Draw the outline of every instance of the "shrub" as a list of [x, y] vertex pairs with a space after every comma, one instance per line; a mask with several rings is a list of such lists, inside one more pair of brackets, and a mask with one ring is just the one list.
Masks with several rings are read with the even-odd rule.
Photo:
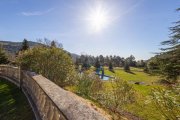
[[54, 82], [60, 86], [63, 87], [68, 84], [72, 84], [74, 81], [73, 82], [74, 68], [73, 63], [71, 57], [63, 50], [59, 48], [51, 47], [52, 48], [48, 47], [39, 46], [19, 53], [17, 60], [20, 65], [22, 69], [26, 70], [30, 70], [39, 74], [41, 74]]
[[169, 90], [162, 89], [158, 88], [154, 89], [153, 90], [151, 94], [152, 104], [153, 102], [153, 104], [162, 115], [168, 120], [175, 120], [180, 118], [180, 114], [179, 116], [180, 110], [180, 102], [179, 98], [180, 94], [180, 86], [178, 86], [174, 88]]
[[84, 74], [80, 74], [78, 77], [77, 90], [77, 91], [80, 95], [86, 97], [93, 98], [95, 97], [96, 99], [96, 96], [98, 93], [102, 88], [102, 83], [98, 76], [92, 74], [82, 73]]
[[107, 88], [107, 90], [103, 90], [101, 94], [100, 93], [97, 99], [100, 104], [109, 110], [112, 114], [114, 119], [121, 119], [123, 112], [126, 108], [125, 108], [127, 104], [131, 104], [131, 103], [135, 102], [136, 98], [135, 97], [135, 91], [132, 86], [127, 83], [126, 81], [120, 79], [120, 78], [116, 78], [112, 80]]

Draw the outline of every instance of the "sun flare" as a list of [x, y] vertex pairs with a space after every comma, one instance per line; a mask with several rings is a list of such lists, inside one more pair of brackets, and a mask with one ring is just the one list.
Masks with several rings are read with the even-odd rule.
[[88, 20], [87, 18], [89, 24], [91, 28], [91, 30], [92, 28], [94, 32], [96, 32], [100, 31], [108, 25], [109, 21], [108, 15], [106, 10], [104, 9], [100, 6], [92, 10], [91, 11], [89, 14]]

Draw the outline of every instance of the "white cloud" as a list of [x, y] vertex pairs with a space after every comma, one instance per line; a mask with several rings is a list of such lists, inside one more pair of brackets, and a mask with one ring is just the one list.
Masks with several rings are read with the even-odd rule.
[[54, 8], [51, 8], [45, 11], [40, 11], [26, 12], [21, 12], [21, 15], [28, 16], [40, 16], [48, 13], [54, 10]]

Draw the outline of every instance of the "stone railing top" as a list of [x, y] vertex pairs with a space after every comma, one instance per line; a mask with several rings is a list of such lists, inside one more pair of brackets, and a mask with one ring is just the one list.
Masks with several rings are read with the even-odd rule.
[[72, 93], [61, 88], [46, 78], [40, 75], [35, 75], [31, 77], [39, 84], [39, 85], [50, 98], [63, 113], [67, 118], [69, 120], [109, 120], [110, 118], [104, 111], [98, 108], [89, 102], [78, 96], [73, 93]]
[[[25, 93], [27, 92], [34, 101], [34, 105], [37, 105], [37, 110], [40, 110], [38, 115], [36, 116], [42, 117], [43, 120], [45, 120], [44, 115], [50, 120], [53, 119], [53, 120], [57, 120], [56, 115], [57, 110], [62, 113], [65, 118], [69, 120], [109, 120], [112, 118], [102, 110], [94, 105], [90, 102], [78, 96], [71, 92], [65, 90], [58, 86], [54, 83], [41, 75], [38, 75], [32, 72], [23, 71], [21, 72], [19, 67], [15, 67], [6, 65], [0, 65], [0, 75], [11, 78], [13, 80], [9, 80], [14, 83], [21, 88], [24, 92]], [[56, 112], [51, 114], [47, 114], [48, 111], [49, 113], [49, 109], [51, 112]], [[54, 103], [52, 104], [54, 105], [49, 107], [48, 105], [53, 105], [47, 103]], [[43, 101], [42, 104], [37, 104], [42, 101]], [[53, 110], [52, 110], [47, 108], [53, 108]], [[38, 91], [40, 90], [44, 92], [41, 94], [43, 92]], [[45, 101], [48, 100], [52, 102]], [[35, 91], [33, 90], [37, 90], [37, 92]], [[49, 99], [44, 99], [47, 98]], [[33, 109], [33, 104], [32, 107]]]

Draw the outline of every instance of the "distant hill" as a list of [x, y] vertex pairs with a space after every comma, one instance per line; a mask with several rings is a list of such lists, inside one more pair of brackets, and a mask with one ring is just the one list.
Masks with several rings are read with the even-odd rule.
[[[22, 44], [22, 42], [18, 42], [4, 41], [0, 41], [0, 44], [3, 46], [4, 50], [8, 52], [9, 53], [13, 54], [17, 53], [20, 49]], [[28, 42], [29, 46], [32, 47], [40, 44], [40, 43], [29, 41]]]
[[[22, 42], [18, 42], [6, 41], [0, 41], [0, 43], [3, 47], [3, 48], [7, 53], [8, 51], [8, 55], [9, 54], [15, 55], [20, 49], [22, 44]], [[31, 48], [35, 46], [42, 44], [41, 43], [30, 41], [28, 41], [28, 43], [30, 47]], [[76, 59], [77, 57], [78, 59], [79, 55], [72, 53], [70, 53], [74, 62]]]

